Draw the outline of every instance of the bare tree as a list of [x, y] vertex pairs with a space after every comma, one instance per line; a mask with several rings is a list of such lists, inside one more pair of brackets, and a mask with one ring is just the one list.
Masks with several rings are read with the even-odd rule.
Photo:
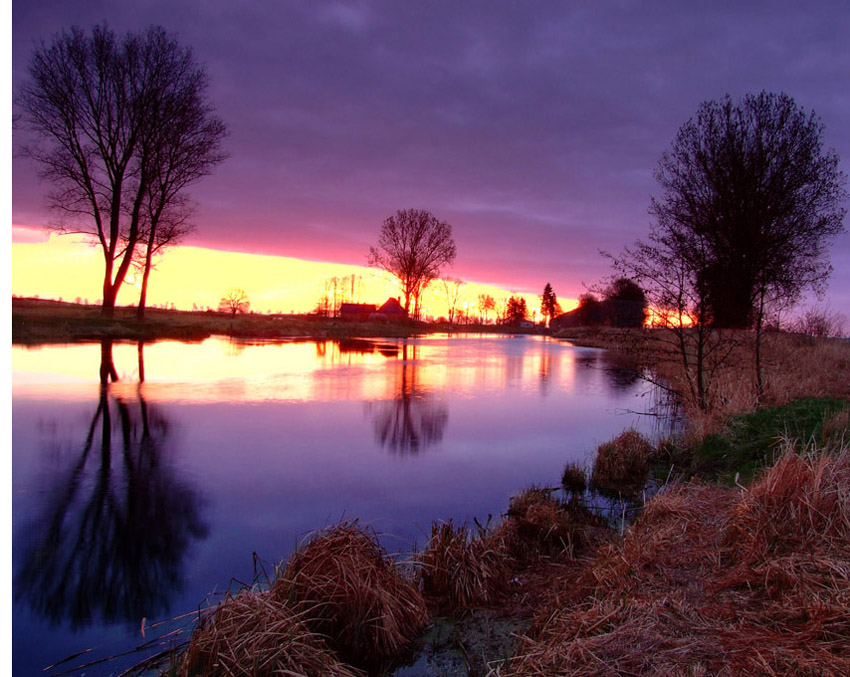
[[[639, 284], [655, 314], [653, 323], [669, 331], [654, 334], [680, 361], [686, 392], [679, 393], [704, 411], [710, 408], [713, 381], [724, 367], [733, 346], [711, 322], [704, 279], [700, 272], [704, 269], [707, 253], [706, 243], [699, 237], [682, 238], [670, 237], [669, 233], [655, 225], [650, 234], [648, 242], [639, 242], [631, 249], [626, 248], [620, 257], [613, 260], [615, 268], [622, 274]], [[593, 296], [588, 294], [597, 305], [602, 306]]]
[[447, 277], [441, 281], [447, 304], [448, 323], [452, 323], [457, 320], [458, 310], [462, 289], [466, 282], [456, 278]]
[[22, 149], [38, 164], [41, 175], [54, 185], [48, 203], [61, 214], [61, 231], [94, 235], [104, 256], [103, 315], [113, 315], [117, 295], [139, 248], [148, 247], [152, 256], [157, 247], [159, 224], [184, 222], [178, 215], [182, 190], [225, 158], [218, 148], [227, 131], [205, 100], [207, 77], [189, 49], [183, 47], [161, 27], [152, 27], [139, 34], [128, 33], [120, 39], [104, 25], [95, 27], [89, 37], [77, 27], [36, 48], [29, 67], [29, 76], [16, 99], [26, 126], [34, 135], [34, 142]]
[[845, 335], [847, 324], [847, 317], [842, 313], [831, 310], [828, 306], [821, 308], [809, 308], [789, 326], [791, 331], [815, 337], [839, 337]]
[[670, 150], [662, 156], [655, 176], [661, 187], [661, 197], [653, 198], [650, 211], [656, 218], [647, 242], [640, 242], [614, 261], [617, 270], [641, 284], [656, 315], [655, 322], [671, 329], [693, 401], [703, 410], [711, 407], [713, 377], [727, 367], [736, 340], [722, 328], [756, 327], [755, 368], [757, 395], [762, 395], [761, 333], [769, 307], [788, 306], [807, 288], [820, 289], [831, 270], [826, 257], [828, 239], [843, 231], [845, 183], [835, 153], [822, 150], [822, 127], [814, 114], [805, 114], [788, 95], [763, 93], [735, 103], [729, 98], [702, 103], [695, 117], [682, 126]]
[[804, 288], [821, 286], [831, 270], [826, 256], [828, 240], [843, 231], [845, 180], [836, 153], [822, 149], [822, 125], [814, 113], [807, 113], [787, 95], [763, 92], [734, 103], [730, 98], [702, 103], [694, 117], [681, 127], [670, 150], [662, 156], [655, 176], [661, 187], [661, 197], [653, 199], [651, 210], [661, 227], [675, 237], [699, 236], [705, 240], [708, 256], [702, 275], [712, 322], [719, 327], [749, 327], [759, 320], [761, 303], [770, 296], [797, 298]]
[[384, 221], [380, 231], [378, 247], [370, 247], [368, 265], [383, 269], [395, 276], [399, 281], [404, 299], [404, 310], [409, 313], [411, 300], [417, 300], [430, 282], [439, 277], [441, 268], [452, 263], [456, 256], [456, 246], [452, 236], [452, 227], [447, 223], [439, 220], [427, 210], [409, 209], [399, 211]]
[[218, 308], [218, 312], [230, 312], [234, 318], [237, 313], [247, 313], [250, 308], [250, 302], [247, 293], [241, 289], [235, 288], [229, 290], [221, 299]]
[[478, 309], [485, 323], [488, 321], [488, 313], [496, 309], [496, 302], [493, 296], [485, 294], [480, 294], [478, 297]]

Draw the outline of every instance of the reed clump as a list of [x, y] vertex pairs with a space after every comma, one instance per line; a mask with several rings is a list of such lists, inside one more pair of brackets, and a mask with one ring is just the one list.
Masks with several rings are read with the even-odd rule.
[[245, 591], [228, 597], [205, 615], [193, 633], [178, 669], [179, 677], [204, 677], [216, 675], [232, 675], [250, 677], [285, 674], [326, 675], [330, 677], [362, 677], [364, 673], [342, 663], [328, 646], [324, 638], [310, 630], [306, 621], [307, 612], [296, 613], [289, 605], [272, 598], [268, 592]]
[[512, 498], [504, 521], [493, 534], [493, 541], [511, 557], [520, 561], [527, 561], [533, 558], [559, 556], [574, 557], [583, 549], [596, 543], [601, 533], [607, 532], [607, 525], [604, 520], [591, 512], [577, 501], [562, 502], [553, 497], [550, 489], [531, 487]]
[[591, 484], [598, 489], [614, 493], [633, 494], [642, 489], [648, 478], [650, 463], [654, 454], [654, 449], [642, 435], [634, 430], [627, 430], [614, 439], [598, 447], [591, 477]]
[[577, 494], [585, 491], [587, 487], [587, 472], [583, 466], [574, 462], [570, 462], [565, 465], [562, 475], [561, 484], [566, 490]]
[[481, 532], [473, 535], [465, 525], [454, 526], [450, 520], [442, 523], [436, 522], [432, 524], [431, 537], [419, 558], [421, 587], [424, 596], [440, 610], [454, 612], [483, 606], [495, 602], [507, 585], [510, 569], [508, 560], [499, 543]]
[[272, 599], [289, 604], [298, 611], [309, 615], [309, 628], [328, 637], [330, 644], [343, 660], [355, 665], [373, 668], [399, 657], [430, 620], [424, 600], [418, 588], [383, 551], [373, 531], [360, 527], [355, 520], [318, 533], [292, 556], [271, 589]]

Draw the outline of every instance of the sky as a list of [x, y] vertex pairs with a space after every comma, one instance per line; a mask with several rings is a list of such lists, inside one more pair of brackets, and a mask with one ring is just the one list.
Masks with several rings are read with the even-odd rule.
[[[649, 233], [649, 198], [658, 191], [652, 174], [662, 154], [702, 101], [768, 90], [786, 93], [822, 119], [825, 145], [842, 157], [842, 169], [850, 174], [850, 4], [846, 0], [798, 2], [564, 1], [383, 1], [369, 2], [186, 0], [117, 2], [88, 0], [14, 0], [12, 7], [12, 89], [19, 87], [35, 44], [74, 24], [87, 29], [103, 20], [118, 33], [159, 23], [192, 48], [210, 77], [209, 100], [231, 131], [224, 144], [230, 158], [192, 188], [197, 229], [188, 246], [363, 267], [383, 220], [399, 209], [424, 208], [452, 225], [458, 253], [451, 276], [538, 296], [549, 281], [560, 298], [574, 298], [613, 273], [601, 250], [616, 252]], [[17, 233], [50, 225], [55, 217], [44, 208], [46, 190], [28, 159], [12, 160], [12, 221]], [[850, 316], [850, 234], [835, 239], [830, 253], [834, 271], [827, 293], [830, 308]], [[16, 130], [13, 145], [24, 139]]]

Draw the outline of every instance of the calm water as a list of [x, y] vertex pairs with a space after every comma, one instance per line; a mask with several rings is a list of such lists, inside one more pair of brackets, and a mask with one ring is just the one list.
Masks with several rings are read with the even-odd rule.
[[[510, 495], [532, 483], [556, 484], [567, 460], [588, 461], [596, 446], [629, 426], [646, 427], [649, 420], [634, 413], [649, 408], [647, 388], [603, 352], [536, 337], [442, 337], [407, 340], [365, 340], [275, 343], [237, 343], [217, 338], [198, 343], [115, 344], [112, 348], [98, 344], [13, 349], [13, 655], [15, 674], [30, 675], [80, 650], [93, 650], [48, 674], [131, 649], [174, 627], [154, 623], [195, 609], [212, 593], [225, 591], [232, 580], [250, 582], [255, 576], [254, 552], [267, 566], [287, 557], [309, 531], [355, 517], [379, 531], [389, 551], [408, 552], [436, 519], [482, 520], [505, 511]], [[138, 654], [85, 669], [87, 675], [116, 674], [142, 657]], [[102, 366], [115, 372], [120, 380], [102, 391], [98, 376]]]

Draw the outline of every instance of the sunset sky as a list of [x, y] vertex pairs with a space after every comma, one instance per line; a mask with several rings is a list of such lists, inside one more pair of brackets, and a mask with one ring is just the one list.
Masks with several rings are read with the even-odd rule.
[[[458, 254], [451, 276], [538, 296], [548, 281], [562, 299], [574, 298], [612, 272], [599, 250], [615, 251], [648, 233], [648, 201], [657, 188], [651, 172], [678, 130], [704, 100], [765, 90], [786, 92], [822, 118], [826, 146], [837, 150], [846, 173], [850, 159], [850, 4], [846, 0], [798, 2], [662, 2], [388, 1], [366, 2], [186, 0], [120, 2], [64, 0], [14, 0], [12, 11], [12, 88], [20, 87], [35, 42], [75, 24], [87, 29], [104, 20], [118, 33], [160, 23], [193, 49], [210, 76], [210, 100], [231, 131], [225, 143], [230, 158], [192, 190], [197, 231], [186, 243], [209, 258], [182, 272], [184, 286], [199, 285], [212, 301], [230, 286], [250, 286], [249, 274], [262, 262], [268, 272], [252, 292], [287, 312], [289, 303], [275, 304], [275, 288], [364, 265], [383, 219], [401, 208], [424, 208], [453, 225]], [[54, 256], [37, 231], [53, 221], [43, 204], [45, 191], [28, 159], [13, 159], [12, 203], [13, 243], [13, 292], [26, 293], [24, 279]], [[850, 234], [835, 239], [830, 258], [835, 269], [828, 292], [830, 307], [850, 315]], [[75, 257], [59, 255], [56, 297], [97, 296], [72, 292], [61, 283]], [[263, 255], [255, 259], [221, 258], [209, 249]], [[292, 259], [326, 262], [338, 267], [302, 269]], [[12, 143], [25, 140], [17, 130]]]

